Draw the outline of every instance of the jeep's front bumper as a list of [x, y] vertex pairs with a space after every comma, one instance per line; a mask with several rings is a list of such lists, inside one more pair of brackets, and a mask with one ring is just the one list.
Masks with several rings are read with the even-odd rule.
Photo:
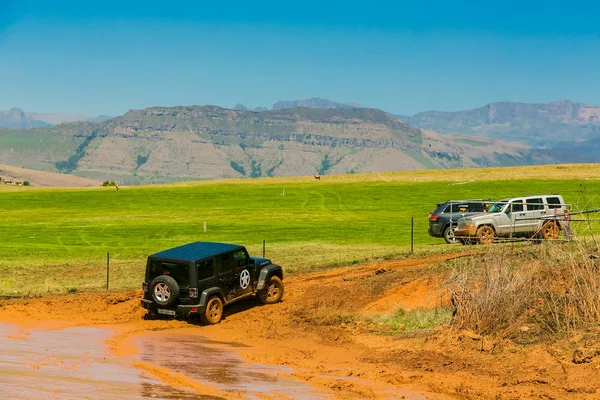
[[141, 299], [141, 306], [149, 311], [158, 312], [159, 309], [164, 310], [170, 310], [175, 312], [175, 316], [184, 318], [188, 317], [192, 315], [202, 314], [205, 310], [205, 305], [198, 304], [186, 305], [178, 305], [175, 307], [161, 307], [151, 300], [147, 299]]
[[465, 226], [458, 228], [454, 231], [454, 237], [458, 239], [467, 237], [468, 238], [475, 237], [476, 235], [476, 231], [477, 227], [471, 223], [467, 223]]

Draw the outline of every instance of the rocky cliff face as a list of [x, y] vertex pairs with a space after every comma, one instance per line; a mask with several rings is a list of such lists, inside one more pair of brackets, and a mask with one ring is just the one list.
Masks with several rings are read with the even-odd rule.
[[195, 107], [156, 107], [140, 110], [132, 110], [122, 116], [98, 124], [88, 123], [63, 124], [52, 128], [14, 131], [0, 131], [0, 140], [10, 143], [13, 138], [31, 145], [10, 148], [0, 147], [0, 162], [13, 165], [16, 159], [22, 166], [50, 171], [58, 171], [103, 181], [108, 179], [130, 184], [221, 178], [356, 173], [365, 172], [486, 166], [519, 165], [551, 162], [560, 156], [562, 162], [589, 161], [571, 155], [532, 152], [528, 145], [465, 135], [443, 135], [411, 127], [397, 118], [380, 110], [362, 108], [314, 109], [304, 107], [260, 112], [230, 110], [213, 106]]

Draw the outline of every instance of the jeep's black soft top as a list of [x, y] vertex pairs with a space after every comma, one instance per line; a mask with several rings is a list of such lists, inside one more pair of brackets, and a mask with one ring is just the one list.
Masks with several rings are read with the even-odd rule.
[[231, 251], [243, 249], [243, 246], [232, 244], [213, 242], [196, 242], [169, 249], [150, 255], [149, 258], [164, 259], [169, 259], [179, 261], [183, 261], [192, 262]]

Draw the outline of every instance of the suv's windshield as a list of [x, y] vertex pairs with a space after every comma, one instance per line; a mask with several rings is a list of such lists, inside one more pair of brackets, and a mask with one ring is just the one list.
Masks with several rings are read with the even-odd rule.
[[187, 264], [183, 263], [178, 263], [154, 260], [155, 261], [151, 261], [149, 273], [149, 279], [151, 280], [160, 275], [168, 275], [172, 277], [181, 285], [189, 285], [189, 268]]
[[501, 212], [504, 207], [507, 204], [505, 203], [494, 203], [489, 207], [488, 212], [492, 213], [497, 212]]

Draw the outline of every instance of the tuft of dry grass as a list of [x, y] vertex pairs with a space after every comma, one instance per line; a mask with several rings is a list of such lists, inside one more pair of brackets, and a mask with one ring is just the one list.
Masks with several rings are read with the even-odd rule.
[[576, 241], [572, 243], [549, 243], [516, 250], [508, 248], [487, 253], [482, 256], [459, 261], [453, 264], [447, 286], [451, 294], [454, 311], [453, 327], [460, 329], [469, 329], [483, 335], [514, 337], [526, 332], [536, 332], [540, 337], [562, 335], [600, 322], [600, 271], [597, 258], [598, 248], [589, 243]]

